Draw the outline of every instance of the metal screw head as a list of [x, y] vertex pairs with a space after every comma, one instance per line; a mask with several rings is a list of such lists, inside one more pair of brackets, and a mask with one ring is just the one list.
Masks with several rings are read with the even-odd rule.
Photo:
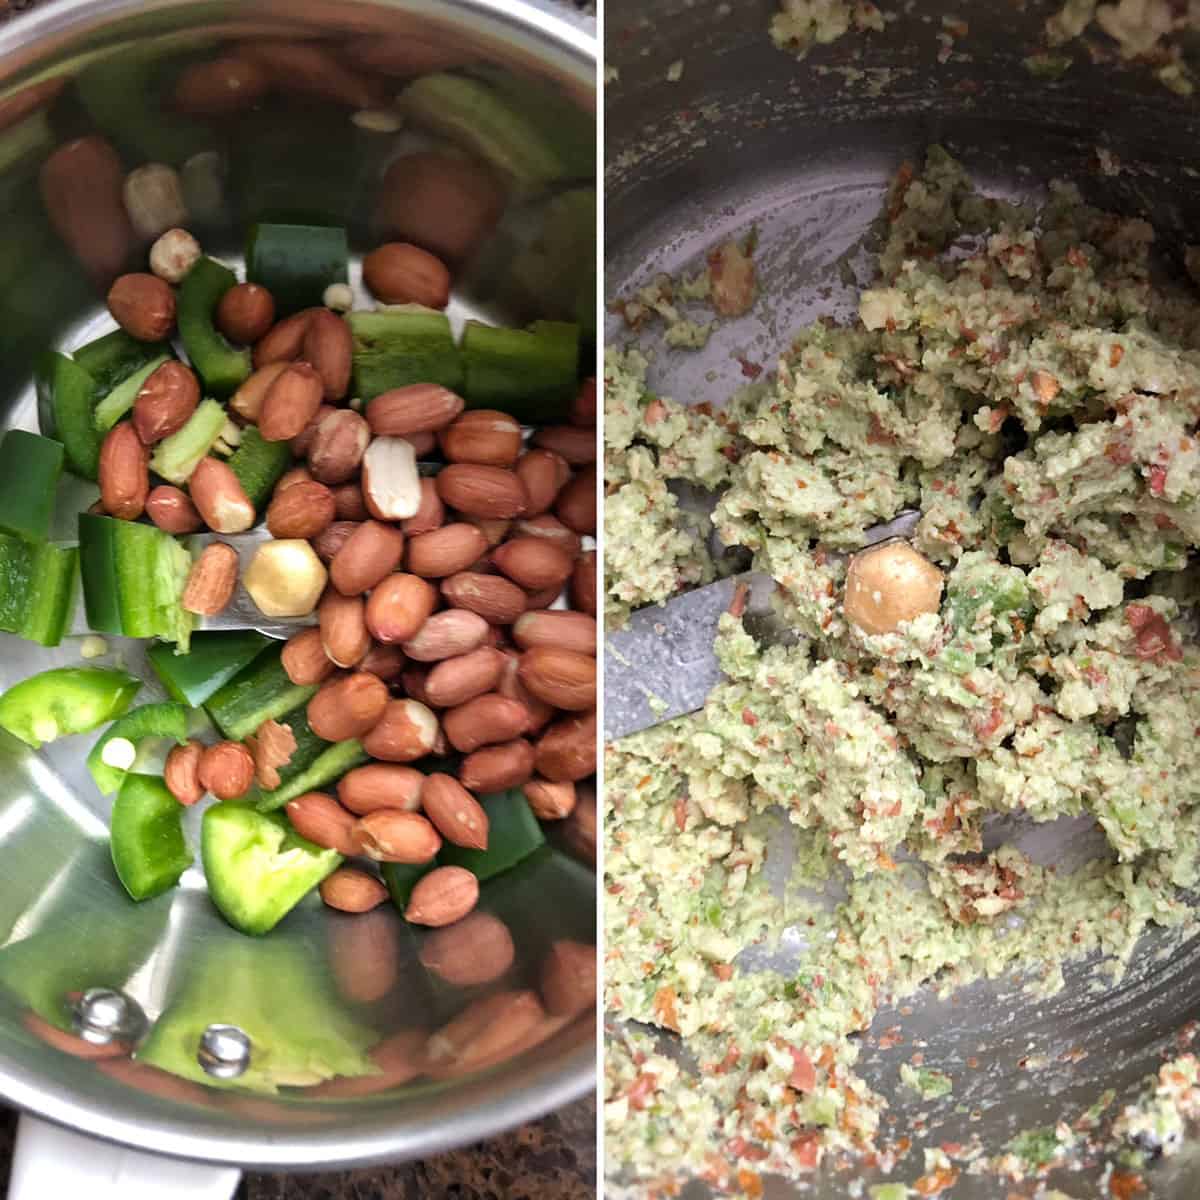
[[231, 1079], [240, 1076], [249, 1067], [251, 1059], [251, 1043], [247, 1035], [234, 1025], [214, 1024], [207, 1027], [201, 1036], [197, 1059], [203, 1070], [212, 1077], [223, 1079]]
[[81, 995], [74, 1008], [74, 1025], [80, 1036], [93, 1044], [104, 1045], [116, 1040], [129, 1041], [136, 1040], [145, 1029], [145, 1017], [136, 1001], [116, 990], [102, 987], [89, 989]]

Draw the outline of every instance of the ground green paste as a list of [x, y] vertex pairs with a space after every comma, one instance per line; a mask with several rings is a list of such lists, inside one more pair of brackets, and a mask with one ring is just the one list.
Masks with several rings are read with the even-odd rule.
[[[606, 369], [606, 607], [610, 628], [634, 609], [713, 578], [705, 518], [683, 518], [674, 488], [681, 482], [712, 491], [714, 531], [775, 578], [778, 615], [805, 636], [796, 646], [760, 646], [731, 614], [723, 619], [718, 649], [726, 676], [703, 709], [606, 749], [607, 1005], [614, 1017], [683, 1037], [687, 1055], [664, 1056], [659, 1035], [624, 1023], [608, 1038], [605, 1118], [610, 1175], [667, 1192], [689, 1176], [757, 1196], [763, 1173], [803, 1174], [838, 1152], [881, 1152], [880, 1099], [855, 1072], [856, 1041], [879, 1008], [935, 979], [940, 990], [1020, 969], [1031, 988], [1054, 993], [1066, 961], [1098, 953], [1119, 978], [1146, 926], [1192, 927], [1184, 891], [1198, 882], [1200, 660], [1190, 605], [1200, 593], [1193, 553], [1200, 542], [1200, 308], [1193, 287], [1150, 281], [1151, 227], [1089, 208], [1070, 184], [1055, 184], [1039, 210], [976, 194], [958, 163], [935, 148], [920, 173], [902, 169], [891, 190], [878, 285], [863, 293], [854, 325], [817, 324], [799, 333], [771, 381], [745, 389], [715, 413], [650, 395], [639, 350], [611, 348]], [[886, 635], [867, 636], [841, 614], [846, 558], [868, 528], [912, 506], [923, 514], [911, 543], [946, 573], [942, 606]], [[989, 814], [1018, 814], [1034, 822], [1089, 815], [1105, 833], [1110, 853], [1066, 875], [1008, 845], [983, 853], [982, 826]], [[1062, 1159], [1082, 1135], [1063, 1125], [967, 1162], [930, 1150], [922, 1176], [875, 1189], [876, 1197], [938, 1194], [964, 1171], [996, 1170], [1018, 1179]], [[1124, 1136], [1153, 1125], [1161, 1148], [1200, 1099], [1189, 1055], [1117, 1121]], [[738, 953], [788, 927], [802, 930], [807, 948], [794, 974], [741, 970]], [[799, 848], [791, 887], [782, 898], [765, 884], [766, 847], [785, 820]], [[905, 1082], [920, 1095], [945, 1094], [950, 1078], [916, 1070]], [[845, 890], [835, 906], [817, 895], [830, 883]]]

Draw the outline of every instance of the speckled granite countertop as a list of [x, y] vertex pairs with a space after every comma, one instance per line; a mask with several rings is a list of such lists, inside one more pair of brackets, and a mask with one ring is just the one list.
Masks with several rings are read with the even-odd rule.
[[[481, 1144], [424, 1161], [392, 1167], [304, 1175], [248, 1174], [235, 1200], [425, 1200], [428, 1196], [472, 1200], [587, 1200], [596, 1194], [595, 1124], [596, 1110], [594, 1098], [576, 1103], [546, 1118]], [[16, 1123], [15, 1113], [0, 1108], [0, 1196], [6, 1191]]]
[[[584, 1200], [596, 1196], [596, 1100], [591, 1096], [550, 1115], [485, 1142], [414, 1163], [352, 1171], [292, 1175], [248, 1173], [234, 1200], [425, 1200], [428, 1196], [468, 1200]], [[0, 1105], [0, 1197], [6, 1193], [16, 1129], [16, 1113]], [[40, 5], [43, 0], [0, 0], [0, 24]], [[593, 4], [571, 0], [577, 8], [594, 12]]]

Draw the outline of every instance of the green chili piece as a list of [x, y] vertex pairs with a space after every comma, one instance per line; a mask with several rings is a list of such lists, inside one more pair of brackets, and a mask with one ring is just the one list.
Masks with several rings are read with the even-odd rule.
[[193, 856], [187, 848], [182, 827], [183, 808], [160, 779], [151, 776], [131, 774], [126, 777], [114, 801], [110, 823], [110, 843], [112, 858], [118, 877], [133, 900], [142, 901], [159, 895], [176, 885], [184, 870], [191, 864]]
[[0, 726], [34, 748], [62, 736], [89, 731], [124, 714], [142, 684], [137, 678], [123, 671], [104, 668], [57, 668], [41, 672], [19, 682], [0, 695]]

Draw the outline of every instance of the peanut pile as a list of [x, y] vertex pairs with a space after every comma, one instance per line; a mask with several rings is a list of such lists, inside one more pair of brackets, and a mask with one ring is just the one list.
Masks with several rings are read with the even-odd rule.
[[[576, 784], [594, 772], [596, 751], [596, 560], [582, 539], [596, 532], [595, 381], [584, 381], [565, 425], [540, 428], [527, 449], [521, 424], [506, 412], [465, 409], [459, 395], [431, 383], [384, 391], [359, 410], [348, 406], [353, 344], [349, 326], [337, 310], [313, 307], [276, 322], [274, 299], [260, 284], [240, 283], [225, 293], [216, 311], [216, 326], [232, 343], [253, 346], [254, 371], [229, 401], [233, 441], [251, 424], [267, 442], [288, 441], [297, 464], [278, 481], [265, 516], [273, 540], [260, 547], [241, 581], [260, 609], [273, 618], [318, 613], [319, 625], [296, 634], [284, 647], [282, 663], [293, 684], [320, 687], [306, 708], [311, 730], [329, 743], [358, 738], [373, 761], [344, 775], [333, 796], [310, 791], [285, 810], [298, 834], [346, 856], [414, 865], [432, 861], [444, 841], [485, 850], [489, 820], [476, 797], [520, 786], [540, 820], [562, 820], [576, 809]], [[131, 419], [114, 426], [101, 448], [99, 512], [133, 521], [144, 515], [167, 532], [237, 534], [256, 524], [256, 509], [227, 463], [213, 453], [200, 461], [184, 490], [168, 483], [150, 489], [149, 447], [182, 427], [201, 399], [200, 383], [190, 366], [172, 360], [152, 373], [136, 398]], [[291, 728], [269, 719], [246, 741], [175, 747], [166, 762], [165, 783], [181, 804], [194, 804], [206, 791], [224, 801], [275, 786], [296, 745]], [[174, 283], [200, 250], [187, 232], [172, 229], [151, 250], [152, 273], [122, 275], [109, 291], [109, 310], [123, 330], [144, 341], [169, 337], [175, 322]], [[440, 259], [412, 245], [392, 242], [366, 256], [363, 280], [380, 301], [446, 307], [451, 275]], [[410, 922], [443, 927], [468, 915], [478, 900], [477, 878], [464, 868], [443, 865], [421, 878], [404, 913]], [[182, 600], [187, 611], [210, 616], [223, 612], [237, 588], [239, 559], [232, 546], [214, 542], [195, 561]], [[320, 886], [325, 904], [344, 912], [366, 912], [387, 897], [375, 874], [344, 866]], [[455, 751], [463, 756], [455, 774], [422, 772], [411, 764]], [[439, 449], [446, 462], [434, 477], [421, 478], [417, 463]], [[566, 595], [571, 609], [551, 608]]]

